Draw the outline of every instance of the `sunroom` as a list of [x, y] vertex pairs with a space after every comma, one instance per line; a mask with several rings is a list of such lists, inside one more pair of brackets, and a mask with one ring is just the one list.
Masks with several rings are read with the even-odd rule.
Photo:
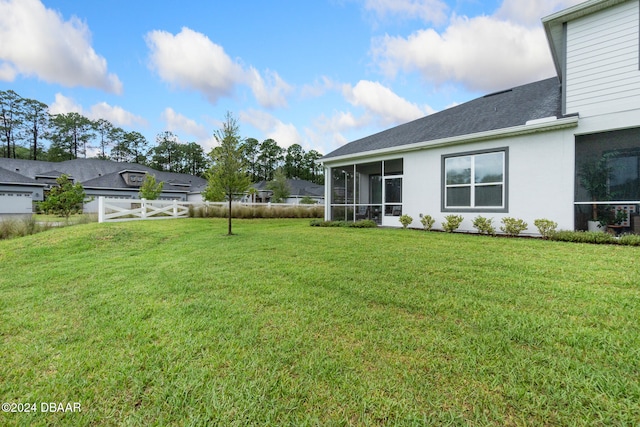
[[618, 234], [625, 233], [640, 234], [640, 128], [627, 129], [576, 136], [576, 145], [575, 168], [576, 172], [575, 187], [575, 228], [579, 230], [606, 231]]
[[403, 209], [403, 158], [395, 158], [387, 160], [338, 166], [330, 168], [330, 184], [329, 188], [330, 220], [354, 221], [366, 219], [375, 221], [378, 225], [398, 225], [398, 217], [402, 215]]

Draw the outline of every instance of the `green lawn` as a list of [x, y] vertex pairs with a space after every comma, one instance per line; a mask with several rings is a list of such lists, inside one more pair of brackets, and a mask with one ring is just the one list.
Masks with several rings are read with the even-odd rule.
[[[37, 403], [38, 413], [0, 413], [0, 425], [472, 425], [542, 425], [640, 425], [640, 248], [592, 245], [392, 229], [309, 228], [307, 220], [234, 220], [236, 236], [226, 237], [226, 219], [185, 219], [175, 220], [79, 225], [0, 242], [0, 397], [2, 402]], [[81, 413], [40, 413], [41, 402], [81, 403]]]

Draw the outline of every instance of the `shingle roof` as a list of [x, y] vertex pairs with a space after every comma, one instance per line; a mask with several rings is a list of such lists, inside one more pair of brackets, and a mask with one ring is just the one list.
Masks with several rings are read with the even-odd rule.
[[[138, 190], [138, 187], [134, 187], [127, 184], [121, 176], [121, 171], [118, 171], [88, 180], [82, 183], [84, 188], [105, 188]], [[163, 172], [152, 170], [149, 174], [156, 176], [156, 180], [164, 182], [163, 191], [176, 191], [183, 192], [193, 189], [190, 183], [173, 179], [172, 178], [173, 173]], [[201, 184], [200, 179], [206, 183], [202, 178], [194, 177], [192, 178], [198, 178], [198, 184]], [[170, 179], [162, 179], [167, 177]]]
[[[322, 197], [324, 196], [324, 186], [313, 183], [309, 181], [298, 179], [287, 179], [291, 192], [291, 196], [299, 196]], [[266, 190], [269, 183], [269, 181], [261, 181], [252, 185], [257, 190]]]
[[52, 170], [50, 171], [39, 173], [36, 174], [37, 177], [50, 178], [57, 178], [64, 174], [63, 173], [59, 171], [55, 170]]
[[557, 77], [547, 79], [487, 95], [459, 105], [349, 143], [324, 156], [324, 159], [376, 150], [399, 147], [404, 145], [472, 134], [482, 132], [507, 128], [526, 124], [527, 121], [555, 116], [561, 118], [561, 86]]
[[[76, 182], [80, 182], [84, 187], [115, 188], [127, 188], [119, 174], [124, 170], [133, 170], [147, 172], [156, 176], [156, 180], [165, 182], [165, 189], [186, 192], [195, 190], [207, 184], [205, 179], [195, 176], [170, 172], [162, 172], [143, 165], [128, 163], [122, 163], [97, 159], [77, 159], [60, 162], [37, 161], [17, 159], [0, 158], [0, 167], [28, 179], [38, 176], [58, 174], [64, 173], [73, 177]], [[179, 184], [175, 186], [171, 184]]]
[[40, 183], [33, 179], [22, 175], [16, 172], [11, 171], [0, 167], [0, 183], [6, 184], [27, 185], [42, 186], [46, 184]]

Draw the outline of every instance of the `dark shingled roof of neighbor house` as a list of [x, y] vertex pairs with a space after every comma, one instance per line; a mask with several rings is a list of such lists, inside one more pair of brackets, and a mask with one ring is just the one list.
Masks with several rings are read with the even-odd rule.
[[[291, 192], [291, 196], [299, 196], [322, 197], [324, 196], [324, 186], [306, 180], [296, 179], [287, 179], [287, 182], [290, 188]], [[262, 191], [267, 190], [268, 185], [270, 181], [260, 181], [252, 185], [256, 190]]]
[[555, 116], [561, 118], [561, 85], [557, 77], [543, 80], [487, 95], [459, 105], [363, 138], [349, 143], [324, 156], [322, 160], [329, 160], [334, 157], [358, 154], [370, 151], [398, 147], [405, 145], [473, 134], [523, 125], [528, 121]]
[[[124, 170], [145, 172], [155, 175], [157, 180], [165, 182], [164, 191], [199, 192], [208, 182], [200, 177], [172, 172], [158, 171], [147, 166], [130, 163], [121, 163], [97, 159], [77, 159], [58, 162], [37, 161], [17, 159], [0, 158], [0, 168], [20, 176], [24, 179], [32, 179], [38, 176], [58, 176], [64, 173], [72, 177], [76, 182], [80, 182], [86, 188], [111, 188], [115, 189], [136, 188], [127, 186], [120, 174]], [[15, 180], [19, 178], [14, 175]]]
[[4, 184], [19, 185], [46, 186], [46, 184], [41, 183], [31, 178], [22, 175], [16, 172], [11, 171], [0, 167], [0, 183]]

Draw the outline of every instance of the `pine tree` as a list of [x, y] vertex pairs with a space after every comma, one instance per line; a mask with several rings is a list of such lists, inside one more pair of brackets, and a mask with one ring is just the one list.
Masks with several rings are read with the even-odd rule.
[[231, 215], [233, 199], [241, 197], [248, 188], [251, 181], [240, 145], [239, 127], [232, 115], [228, 111], [223, 127], [215, 132], [214, 136], [219, 145], [212, 150], [210, 154], [213, 164], [207, 174], [208, 185], [203, 194], [204, 200], [217, 201], [224, 198], [228, 201], [228, 235], [232, 235], [232, 220]]

